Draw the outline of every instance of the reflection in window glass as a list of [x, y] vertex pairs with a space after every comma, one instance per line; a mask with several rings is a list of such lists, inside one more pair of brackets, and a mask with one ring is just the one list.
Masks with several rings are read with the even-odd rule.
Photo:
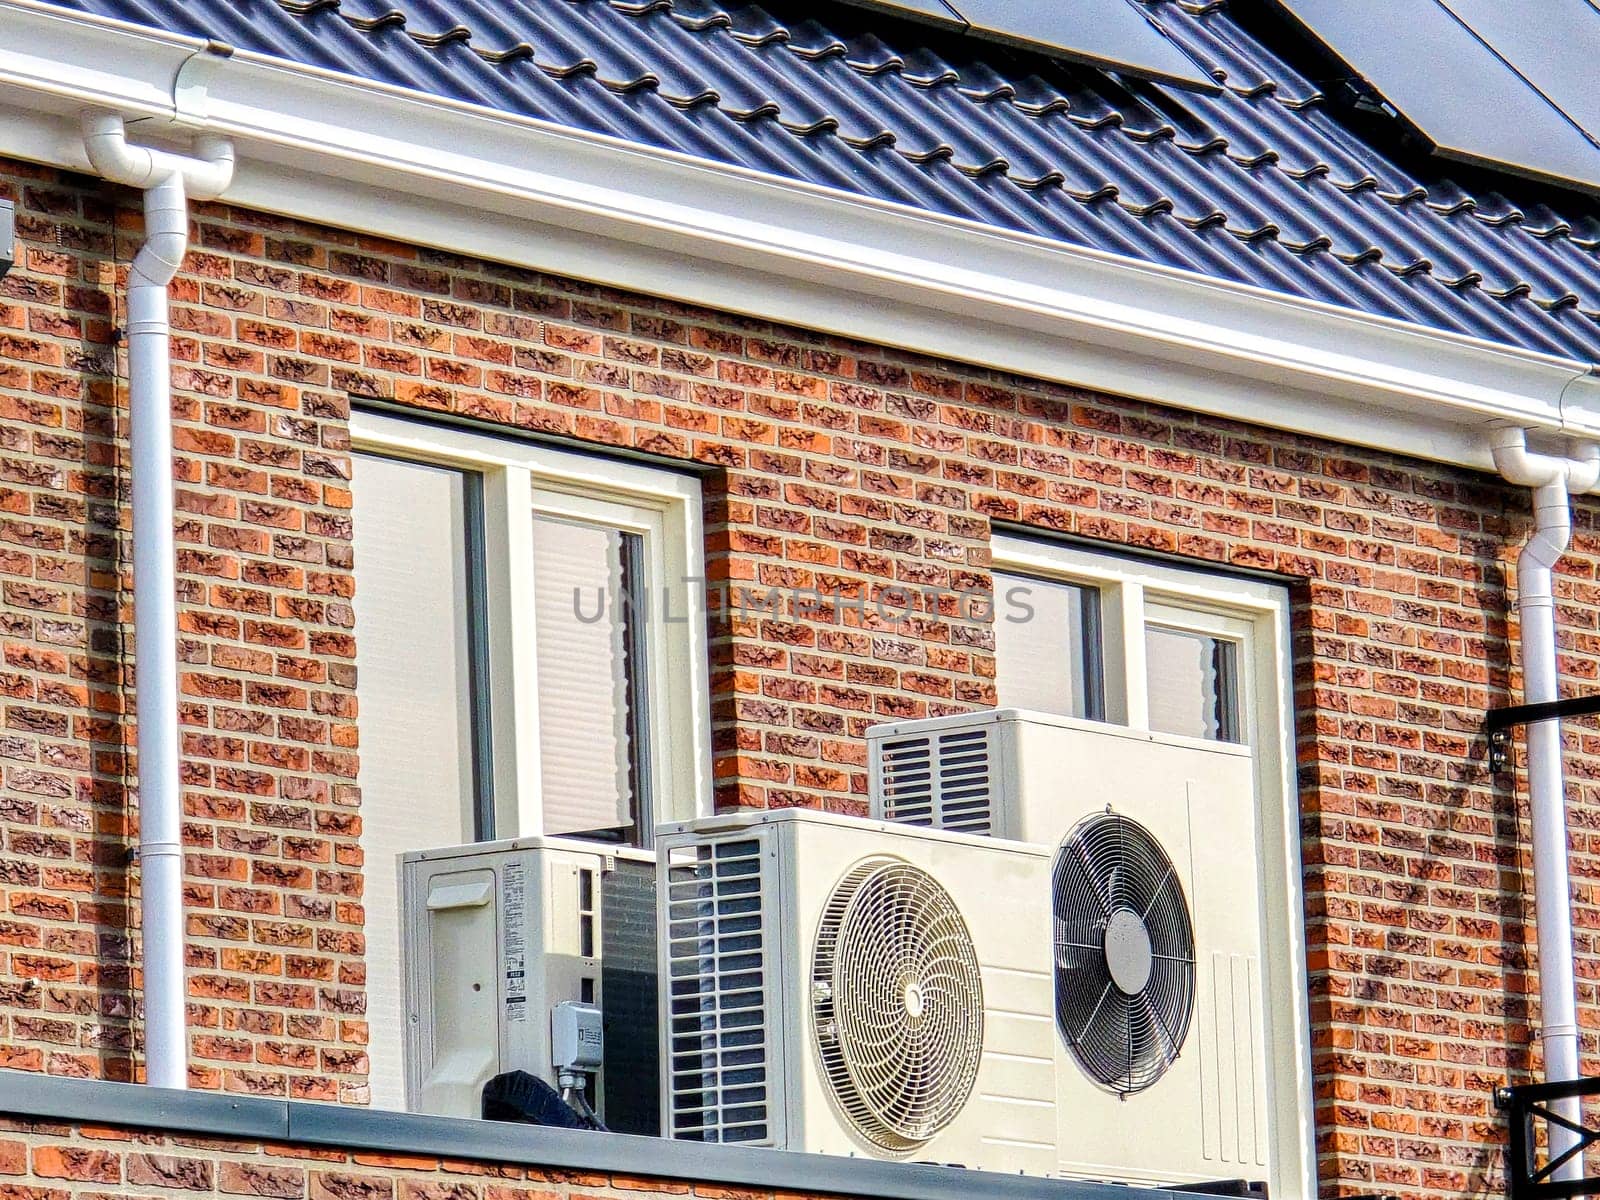
[[1098, 591], [1059, 581], [995, 573], [995, 626], [998, 698], [1000, 705], [1090, 719], [1103, 719], [1099, 634]]
[[633, 640], [642, 539], [635, 534], [538, 515], [533, 522], [540, 753], [544, 829], [547, 834], [587, 833], [624, 840], [637, 840], [639, 782], [635, 746], [638, 741], [640, 656]]
[[450, 468], [361, 454], [354, 456], [353, 499], [354, 562], [358, 577], [355, 605], [361, 744], [361, 842], [365, 866], [366, 959], [372, 1102], [378, 1108], [403, 1109], [402, 1036], [404, 1026], [400, 963], [398, 856], [405, 851], [458, 844], [474, 840], [474, 722], [469, 610], [470, 571], [468, 499], [474, 479]]
[[1146, 636], [1149, 717], [1151, 730], [1219, 741], [1241, 742], [1237, 677], [1237, 643], [1200, 633], [1147, 625]]

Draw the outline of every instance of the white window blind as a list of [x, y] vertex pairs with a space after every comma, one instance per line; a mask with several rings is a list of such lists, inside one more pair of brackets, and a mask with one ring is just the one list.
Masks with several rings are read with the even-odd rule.
[[999, 705], [1077, 717], [1100, 717], [1099, 649], [1094, 590], [1064, 582], [996, 572], [994, 628]]
[[402, 983], [399, 963], [398, 856], [405, 851], [462, 843], [473, 839], [472, 685], [468, 627], [467, 480], [462, 471], [362, 454], [355, 456], [353, 529], [359, 714], [368, 989], [372, 1102], [377, 1107], [400, 1109], [404, 1104]]
[[543, 831], [554, 834], [612, 831], [625, 838], [635, 823], [633, 760], [635, 673], [641, 664], [633, 663], [629, 567], [641, 559], [638, 534], [536, 514], [532, 525]]
[[1236, 643], [1201, 632], [1150, 625], [1146, 627], [1149, 720], [1152, 730], [1221, 741], [1240, 741]]

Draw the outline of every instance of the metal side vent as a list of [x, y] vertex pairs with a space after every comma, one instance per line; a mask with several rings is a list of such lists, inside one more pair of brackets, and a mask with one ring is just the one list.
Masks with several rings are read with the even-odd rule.
[[604, 1120], [611, 1131], [656, 1136], [660, 1134], [659, 1024], [656, 918], [655, 864], [619, 858], [602, 877], [602, 942], [601, 993], [604, 1011], [605, 1070], [603, 1076]]
[[974, 728], [913, 734], [873, 741], [875, 776], [878, 784], [881, 819], [978, 835], [993, 833], [994, 783], [991, 749], [991, 725]]
[[692, 862], [672, 865], [668, 871], [666, 970], [670, 997], [668, 1041], [670, 1092], [669, 1135], [677, 1139], [730, 1143], [762, 1142], [770, 1139], [769, 1050], [765, 1018], [768, 975], [761, 848], [757, 839], [736, 839], [694, 846]]

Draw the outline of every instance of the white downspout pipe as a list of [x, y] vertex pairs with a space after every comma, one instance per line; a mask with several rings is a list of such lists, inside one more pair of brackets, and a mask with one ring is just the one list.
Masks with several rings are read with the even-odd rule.
[[110, 181], [144, 189], [145, 241], [130, 267], [127, 301], [135, 631], [143, 989], [146, 1023], [146, 1082], [157, 1087], [185, 1088], [187, 1080], [186, 998], [182, 898], [182, 809], [179, 764], [176, 597], [168, 289], [188, 249], [187, 196], [214, 198], [232, 181], [232, 145], [214, 137], [199, 140], [197, 159], [127, 144], [122, 116], [112, 113], [87, 113], [81, 123], [87, 155], [96, 171]]
[[[1579, 1033], [1576, 1015], [1566, 812], [1559, 721], [1533, 722], [1527, 726], [1529, 786], [1541, 1012], [1540, 1031], [1547, 1082], [1579, 1078]], [[1497, 428], [1490, 440], [1495, 465], [1506, 481], [1533, 489], [1534, 531], [1518, 557], [1517, 588], [1525, 704], [1549, 702], [1558, 699], [1558, 671], [1552, 571], [1568, 545], [1571, 526], [1569, 495], [1591, 491], [1600, 480], [1600, 446], [1590, 442], [1575, 445], [1576, 457], [1566, 458], [1531, 453], [1527, 450], [1525, 429]], [[1573, 1134], [1552, 1123], [1549, 1130], [1551, 1159], [1577, 1145]], [[1559, 1180], [1582, 1177], [1581, 1156], [1576, 1155], [1554, 1173]], [[1576, 1119], [1576, 1109], [1569, 1102], [1563, 1115]]]

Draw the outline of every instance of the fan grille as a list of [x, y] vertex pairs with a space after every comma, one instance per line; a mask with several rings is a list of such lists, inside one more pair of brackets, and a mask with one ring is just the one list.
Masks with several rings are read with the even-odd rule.
[[1191, 1023], [1195, 992], [1194, 939], [1189, 909], [1177, 871], [1155, 838], [1143, 826], [1124, 816], [1110, 812], [1085, 818], [1070, 831], [1059, 849], [1053, 877], [1056, 1007], [1058, 1031], [1085, 1071], [1101, 1085], [1120, 1094], [1138, 1093], [1156, 1083], [1178, 1057]]
[[914, 1150], [950, 1123], [965, 1106], [976, 1080], [983, 1041], [983, 994], [979, 968], [968, 927], [948, 893], [928, 873], [897, 859], [878, 857], [859, 862], [836, 887], [825, 908], [813, 958], [813, 1025], [825, 1074], [840, 1106], [864, 1137], [890, 1151]]

